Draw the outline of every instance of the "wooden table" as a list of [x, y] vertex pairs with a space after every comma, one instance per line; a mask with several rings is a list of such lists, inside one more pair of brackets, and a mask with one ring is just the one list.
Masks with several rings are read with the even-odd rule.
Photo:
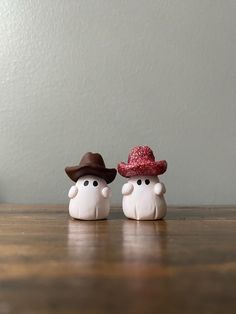
[[166, 220], [140, 222], [129, 220], [124, 217], [120, 209], [115, 210], [106, 221], [74, 221], [70, 219], [65, 206], [30, 206], [0, 205], [0, 314], [17, 313], [31, 314], [64, 313], [102, 313], [167, 314], [171, 313], [202, 314], [207, 313], [236, 314], [236, 208], [170, 208]]

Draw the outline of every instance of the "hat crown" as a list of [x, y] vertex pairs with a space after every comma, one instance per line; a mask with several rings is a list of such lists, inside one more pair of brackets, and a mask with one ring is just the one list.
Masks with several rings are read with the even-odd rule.
[[138, 147], [134, 147], [130, 152], [128, 158], [128, 163], [131, 164], [139, 162], [140, 163], [151, 162], [155, 161], [155, 158], [153, 152], [150, 147], [146, 146], [136, 146]]
[[82, 158], [79, 164], [79, 167], [89, 166], [93, 166], [105, 168], [105, 164], [102, 156], [98, 153], [87, 152]]

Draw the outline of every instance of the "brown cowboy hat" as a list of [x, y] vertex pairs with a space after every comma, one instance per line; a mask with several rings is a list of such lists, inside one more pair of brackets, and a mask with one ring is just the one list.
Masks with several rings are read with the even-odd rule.
[[65, 171], [69, 177], [69, 178], [75, 182], [81, 177], [87, 175], [93, 175], [99, 177], [103, 179], [108, 183], [110, 183], [115, 179], [116, 175], [117, 172], [115, 168], [111, 168], [111, 169], [105, 167], [105, 164], [103, 159], [101, 155], [97, 153], [87, 152], [82, 158], [78, 166], [67, 167], [66, 166]]

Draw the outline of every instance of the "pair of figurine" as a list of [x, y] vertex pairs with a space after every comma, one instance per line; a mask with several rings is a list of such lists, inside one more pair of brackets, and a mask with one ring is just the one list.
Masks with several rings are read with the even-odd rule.
[[[122, 188], [123, 202], [122, 206], [125, 216], [131, 219], [142, 220], [152, 220], [161, 219], [165, 216], [167, 209], [166, 203], [164, 197], [166, 190], [164, 184], [159, 182], [158, 176], [164, 173], [167, 168], [166, 160], [156, 161], [152, 150], [147, 146], [137, 146], [132, 149], [128, 157], [128, 163], [122, 162], [118, 164], [118, 171], [121, 176], [128, 178], [128, 182], [124, 184]], [[70, 199], [69, 208], [69, 213], [72, 218], [84, 220], [93, 220], [104, 219], [109, 215], [110, 209], [110, 203], [111, 191], [108, 185], [115, 179], [117, 172], [116, 168], [107, 169], [101, 154], [88, 152], [82, 158], [78, 166], [68, 167], [65, 170], [67, 174], [76, 184], [70, 188], [68, 195]]]

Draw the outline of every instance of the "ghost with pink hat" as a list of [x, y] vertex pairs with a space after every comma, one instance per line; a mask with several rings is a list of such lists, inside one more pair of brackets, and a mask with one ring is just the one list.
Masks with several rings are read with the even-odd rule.
[[162, 219], [166, 214], [167, 208], [164, 196], [166, 190], [164, 184], [160, 182], [158, 176], [166, 172], [167, 166], [167, 162], [164, 160], [155, 160], [154, 154], [150, 147], [146, 146], [138, 146], [131, 149], [128, 158], [128, 163], [120, 162], [118, 165], [118, 171], [121, 176], [128, 178], [128, 182], [124, 184], [122, 188], [123, 202], [123, 210], [125, 215], [130, 219], [143, 220], [151, 220]]

